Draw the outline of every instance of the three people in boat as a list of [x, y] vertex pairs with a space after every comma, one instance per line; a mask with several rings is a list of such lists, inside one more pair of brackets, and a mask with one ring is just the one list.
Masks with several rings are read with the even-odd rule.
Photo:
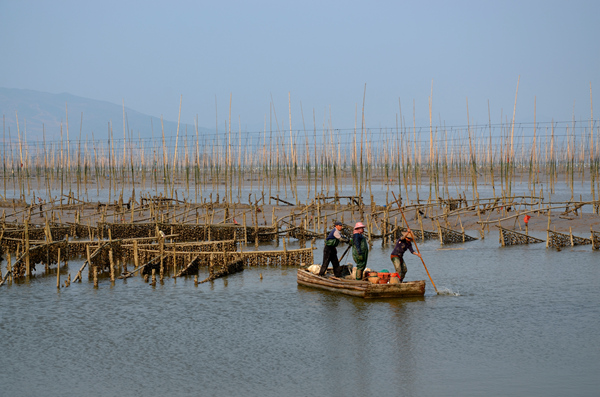
[[[326, 238], [323, 253], [323, 262], [319, 274], [320, 276], [324, 276], [330, 262], [333, 266], [333, 272], [336, 277], [341, 277], [341, 268], [337, 256], [337, 247], [340, 242], [349, 242], [352, 247], [352, 252], [353, 258], [356, 264], [356, 280], [362, 280], [368, 259], [369, 248], [367, 239], [364, 235], [365, 225], [361, 222], [357, 222], [354, 228], [354, 233], [351, 241], [349, 241], [340, 234], [343, 227], [342, 222], [336, 221], [333, 228]], [[412, 246], [414, 239], [414, 233], [408, 228], [397, 241], [390, 257], [396, 272], [399, 274], [400, 282], [404, 280], [407, 270], [406, 264], [403, 258], [404, 253], [408, 251], [421, 258], [421, 254], [415, 251]]]
[[361, 280], [363, 277], [364, 270], [366, 266], [368, 258], [368, 253], [369, 249], [367, 240], [364, 236], [364, 232], [365, 226], [361, 222], [357, 222], [354, 228], [354, 232], [352, 240], [352, 250], [353, 258], [356, 264], [356, 280]]
[[390, 257], [396, 271], [399, 274], [400, 282], [402, 282], [406, 274], [407, 270], [406, 264], [403, 258], [404, 253], [408, 250], [413, 254], [421, 257], [420, 253], [414, 251], [411, 242], [414, 241], [414, 235], [410, 229], [407, 229], [407, 231], [402, 233], [401, 237], [397, 241], [393, 250]]
[[318, 276], [324, 276], [330, 263], [332, 263], [334, 275], [337, 277], [341, 277], [342, 270], [340, 267], [337, 255], [337, 250], [336, 248], [340, 242], [349, 242], [349, 240], [340, 233], [343, 227], [342, 223], [338, 221], [334, 222], [334, 228], [330, 232], [326, 238], [323, 253], [323, 262]]

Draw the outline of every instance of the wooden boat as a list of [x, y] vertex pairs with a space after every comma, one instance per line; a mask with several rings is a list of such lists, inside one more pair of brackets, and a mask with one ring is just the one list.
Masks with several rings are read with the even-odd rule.
[[314, 274], [305, 269], [298, 269], [297, 274], [297, 283], [306, 286], [363, 298], [390, 298], [413, 297], [424, 296], [425, 290], [425, 281], [423, 280], [399, 283], [397, 284], [374, 284], [367, 281], [360, 281], [331, 277], [323, 277]]

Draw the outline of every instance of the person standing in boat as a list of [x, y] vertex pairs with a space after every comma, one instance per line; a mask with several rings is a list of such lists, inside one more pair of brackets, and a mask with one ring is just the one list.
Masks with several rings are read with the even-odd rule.
[[363, 277], [363, 273], [367, 263], [368, 257], [368, 253], [369, 249], [367, 240], [364, 236], [364, 230], [365, 226], [361, 222], [357, 222], [355, 226], [354, 231], [352, 242], [352, 250], [353, 258], [356, 264], [356, 280], [361, 280]]
[[326, 238], [323, 253], [323, 260], [319, 275], [320, 276], [324, 276], [330, 263], [332, 263], [334, 275], [337, 277], [341, 277], [341, 273], [342, 271], [339, 264], [336, 247], [338, 246], [340, 242], [347, 242], [349, 241], [340, 234], [343, 227], [342, 223], [338, 221], [334, 222], [334, 228], [330, 232]]
[[405, 276], [407, 269], [405, 262], [403, 258], [404, 253], [408, 250], [414, 255], [421, 257], [421, 254], [414, 251], [411, 243], [414, 239], [414, 235], [410, 229], [407, 229], [407, 231], [402, 233], [401, 237], [397, 241], [393, 250], [390, 257], [396, 271], [399, 275], [400, 282], [402, 282]]

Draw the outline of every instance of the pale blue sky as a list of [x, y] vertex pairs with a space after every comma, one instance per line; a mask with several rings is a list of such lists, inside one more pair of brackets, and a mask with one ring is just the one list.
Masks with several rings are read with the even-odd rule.
[[[590, 118], [590, 82], [600, 104], [600, 1], [294, 1], [182, 1], [168, 2], [146, 1], [0, 1], [0, 86], [70, 94], [121, 104], [150, 115], [177, 121], [180, 94], [183, 98], [182, 121], [192, 124], [197, 113], [200, 125], [214, 129], [216, 96], [220, 129], [227, 118], [230, 92], [233, 98], [232, 127], [237, 130], [240, 119], [242, 130], [262, 130], [266, 115], [268, 124], [271, 94], [279, 123], [288, 127], [288, 91], [291, 95], [293, 128], [302, 128], [301, 103], [307, 128], [312, 130], [314, 108], [317, 128], [322, 126], [325, 113], [334, 128], [353, 128], [357, 108], [359, 127], [364, 85], [367, 84], [365, 117], [368, 127], [395, 127], [400, 98], [405, 121], [411, 125], [414, 99], [418, 125], [428, 124], [428, 100], [433, 79], [433, 124], [463, 125], [467, 122], [466, 97], [472, 123], [487, 124], [489, 99], [493, 124], [511, 118], [519, 75], [520, 80], [516, 119], [533, 122], [533, 102], [537, 96], [537, 121], [565, 120]], [[595, 119], [600, 115], [600, 110], [596, 104]]]

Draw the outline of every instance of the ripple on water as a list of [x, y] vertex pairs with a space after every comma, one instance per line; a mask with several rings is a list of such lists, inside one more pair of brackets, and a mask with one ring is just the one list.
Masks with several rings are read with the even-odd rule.
[[[408, 280], [427, 280], [427, 294], [424, 298], [370, 301], [296, 286], [295, 269], [251, 268], [226, 279], [194, 286], [192, 279], [169, 280], [152, 288], [137, 277], [114, 283], [103, 279], [97, 290], [86, 280], [56, 292], [55, 277], [36, 277], [31, 284], [4, 286], [0, 289], [0, 382], [6, 395], [80, 396], [177, 396], [200, 395], [222, 396], [389, 395], [593, 395], [600, 387], [600, 351], [593, 346], [600, 346], [600, 312], [598, 252], [550, 252], [541, 247], [501, 249], [494, 237], [465, 244], [463, 250], [439, 250], [436, 241], [419, 244], [431, 276], [440, 287], [436, 296], [424, 269], [417, 257], [408, 256]], [[389, 249], [374, 246], [369, 261], [373, 269], [389, 268]]]

